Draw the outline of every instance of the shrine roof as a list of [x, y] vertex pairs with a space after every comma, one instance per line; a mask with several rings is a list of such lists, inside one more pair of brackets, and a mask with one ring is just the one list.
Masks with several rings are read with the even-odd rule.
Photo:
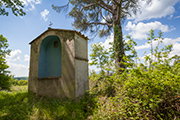
[[69, 32], [73, 32], [77, 34], [86, 40], [89, 40], [88, 37], [81, 33], [81, 32], [74, 30], [60, 29], [48, 28], [48, 30], [47, 30], [42, 33], [28, 44], [31, 44], [39, 38], [46, 33], [50, 31], [62, 31]]

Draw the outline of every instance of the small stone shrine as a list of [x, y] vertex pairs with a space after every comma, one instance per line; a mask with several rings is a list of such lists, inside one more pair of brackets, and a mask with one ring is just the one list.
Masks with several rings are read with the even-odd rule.
[[72, 30], [56, 29], [48, 28], [48, 29], [28, 44], [31, 44], [30, 66], [28, 86], [28, 91], [36, 93], [41, 96], [55, 97], [66, 98], [74, 99], [82, 96], [85, 91], [89, 89], [88, 70], [88, 38], [79, 32]]

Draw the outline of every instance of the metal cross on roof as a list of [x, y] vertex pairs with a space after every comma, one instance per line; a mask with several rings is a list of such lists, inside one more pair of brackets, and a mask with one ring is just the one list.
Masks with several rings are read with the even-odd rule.
[[50, 22], [49, 27], [52, 28], [50, 27], [54, 24], [51, 22]]

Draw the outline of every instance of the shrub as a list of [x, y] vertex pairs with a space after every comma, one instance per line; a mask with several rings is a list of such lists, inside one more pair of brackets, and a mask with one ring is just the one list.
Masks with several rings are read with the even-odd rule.
[[8, 49], [8, 45], [9, 46], [7, 42], [8, 42], [6, 38], [4, 37], [2, 36], [4, 35], [0, 35], [0, 88], [3, 89], [10, 89], [10, 80], [9, 71], [6, 70], [10, 67], [6, 64], [6, 59], [5, 59], [8, 54], [9, 56], [10, 50]]
[[17, 85], [21, 86], [24, 85], [28, 85], [28, 80], [21, 80], [17, 81], [19, 80], [17, 79], [14, 80], [12, 77], [11, 83], [16, 86]]
[[[135, 64], [131, 60], [131, 64], [127, 63], [129, 62], [123, 63], [129, 68], [119, 74], [115, 74], [112, 76], [107, 76], [103, 78], [96, 80], [95, 90], [92, 86], [92, 91], [97, 92], [101, 91], [99, 97], [97, 105], [97, 109], [95, 110], [93, 115], [93, 119], [138, 119], [136, 120], [142, 119], [167, 120], [176, 119], [180, 118], [180, 65], [179, 56], [175, 56], [171, 58], [168, 56], [172, 49], [172, 45], [166, 46], [159, 51], [159, 45], [162, 41], [162, 33], [160, 32], [158, 38], [155, 38], [153, 29], [151, 30], [149, 36], [150, 34], [149, 42], [148, 42], [151, 46], [150, 55], [146, 55], [144, 63]], [[158, 41], [158, 45], [153, 49], [153, 42]], [[99, 76], [94, 74], [90, 78], [96, 78]], [[126, 56], [125, 59], [129, 59]]]
[[0, 89], [9, 89], [11, 85], [10, 76], [9, 75], [1, 74], [0, 75]]
[[119, 87], [119, 97], [121, 102], [123, 103], [122, 106], [123, 115], [125, 119], [129, 118], [144, 119], [174, 119], [180, 117], [180, 90], [180, 75], [176, 73], [180, 70], [180, 65], [177, 65], [178, 68], [163, 66], [161, 68], [155, 69], [152, 71], [144, 71], [138, 68], [131, 71], [132, 72], [128, 75], [128, 79], [125, 80], [124, 83], [123, 87]]

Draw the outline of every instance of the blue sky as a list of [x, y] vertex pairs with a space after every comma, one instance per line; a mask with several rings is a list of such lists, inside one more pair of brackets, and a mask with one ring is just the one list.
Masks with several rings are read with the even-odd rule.
[[[48, 26], [51, 21], [53, 23], [52, 28], [67, 29], [74, 29], [72, 25], [73, 19], [69, 17], [64, 13], [58, 13], [52, 9], [51, 5], [53, 4], [58, 5], [62, 5], [66, 4], [68, 0], [20, 0], [24, 2], [24, 9], [26, 13], [26, 16], [20, 17], [15, 16], [10, 12], [9, 16], [0, 16], [0, 34], [1, 34], [8, 39], [9, 47], [12, 51], [10, 56], [7, 57], [7, 62], [10, 67], [9, 69], [14, 76], [28, 76], [29, 72], [28, 70], [29, 66], [29, 62], [30, 50], [29, 42], [35, 38], [43, 32], [48, 29]], [[173, 44], [173, 51], [171, 52], [171, 56], [176, 54], [180, 55], [180, 0], [153, 0], [152, 5], [147, 5], [143, 2], [141, 2], [142, 9], [141, 10], [142, 12], [132, 16], [132, 17], [127, 18], [123, 25], [123, 31], [124, 35], [130, 34], [132, 37], [138, 44], [136, 48], [140, 57], [144, 51], [148, 51], [150, 46], [146, 42], [147, 35], [150, 29], [154, 29], [156, 31], [160, 30], [164, 32], [164, 41], [163, 45]], [[109, 37], [99, 38], [97, 36], [94, 40], [89, 42], [89, 54], [90, 52], [90, 46], [94, 43], [102, 42], [106, 49], [109, 47], [109, 42], [113, 40], [112, 33]], [[88, 33], [84, 33], [86, 36], [91, 37]], [[90, 69], [94, 69], [99, 70], [92, 66]]]

